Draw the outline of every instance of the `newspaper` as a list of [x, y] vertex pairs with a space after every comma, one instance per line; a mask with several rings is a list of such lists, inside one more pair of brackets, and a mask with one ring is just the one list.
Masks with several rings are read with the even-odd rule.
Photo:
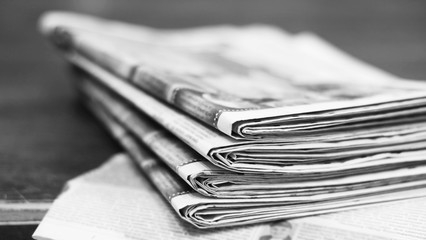
[[407, 115], [417, 118], [417, 122], [423, 121], [426, 108], [426, 84], [400, 79], [359, 61], [338, 50], [312, 34], [306, 33], [294, 36], [270, 26], [250, 26], [243, 28], [230, 27], [182, 30], [157, 30], [67, 13], [52, 13], [44, 16], [41, 23], [42, 31], [53, 39], [59, 46], [68, 51], [75, 51], [148, 93], [180, 109], [228, 135], [235, 138], [275, 138], [279, 136], [310, 134], [323, 135], [331, 131], [352, 130], [370, 126], [397, 125], [403, 127], [405, 123], [415, 121]]
[[[93, 105], [89, 104], [94, 112], [123, 146], [132, 156], [146, 175], [179, 215], [183, 219], [200, 228], [208, 228], [243, 225], [285, 218], [301, 217], [356, 208], [368, 205], [377, 204], [401, 199], [421, 197], [426, 195], [424, 188], [426, 184], [426, 180], [412, 181], [368, 188], [351, 189], [341, 192], [318, 193], [311, 196], [295, 196], [255, 198], [251, 199], [241, 198], [225, 199], [206, 197], [190, 188], [185, 182], [159, 161], [157, 157], [139, 143], [131, 133], [120, 125], [107, 113]], [[305, 191], [302, 186], [300, 190]]]
[[[85, 97], [97, 111], [104, 111], [135, 136], [141, 142], [152, 150], [164, 163], [196, 191], [206, 196], [225, 198], [251, 198], [268, 197], [311, 196], [322, 193], [341, 192], [359, 188], [377, 187], [402, 182], [417, 180], [426, 178], [426, 166], [420, 166], [387, 171], [381, 171], [377, 173], [359, 174], [330, 179], [331, 174], [327, 173], [327, 179], [321, 180], [318, 175], [298, 174], [276, 174], [272, 175], [239, 173], [229, 171], [216, 167], [170, 133], [147, 117], [132, 111], [131, 107], [126, 105], [113, 97], [90, 79], [81, 80], [80, 87]], [[88, 78], [88, 76], [80, 74], [78, 78]], [[343, 171], [342, 175], [347, 174]]]
[[278, 221], [265, 224], [230, 228], [206, 230], [200, 230], [185, 222], [179, 221], [166, 202], [157, 194], [153, 188], [135, 168], [133, 162], [125, 155], [121, 154], [113, 157], [102, 166], [68, 182], [67, 186], [55, 202], [37, 229], [33, 236], [36, 240], [67, 240], [76, 239], [83, 240], [104, 239], [124, 240], [135, 239], [218, 239], [222, 240], [233, 239], [263, 240], [270, 239], [305, 240], [357, 240], [361, 239], [378, 240], [423, 240], [426, 235], [426, 199], [422, 198], [400, 201], [379, 206], [344, 212], [286, 221]]

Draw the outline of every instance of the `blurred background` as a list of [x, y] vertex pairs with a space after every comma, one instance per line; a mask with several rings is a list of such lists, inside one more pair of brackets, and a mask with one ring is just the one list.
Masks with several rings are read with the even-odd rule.
[[[38, 18], [43, 12], [51, 10], [63, 10], [83, 13], [161, 28], [181, 28], [206, 25], [263, 23], [276, 25], [290, 32], [311, 31], [358, 58], [401, 77], [421, 80], [426, 78], [426, 1], [372, 0], [293, 0], [289, 1], [273, 0], [229, 0], [225, 1], [199, 0], [87, 0], [57, 1], [39, 0], [35, 1], [9, 0], [0, 0], [0, 190], [13, 186], [15, 191], [40, 197], [53, 198], [59, 193], [66, 180], [97, 166], [120, 149], [94, 119], [77, 101], [64, 61], [38, 32], [37, 27]], [[36, 225], [0, 227], [0, 239], [29, 239]]]

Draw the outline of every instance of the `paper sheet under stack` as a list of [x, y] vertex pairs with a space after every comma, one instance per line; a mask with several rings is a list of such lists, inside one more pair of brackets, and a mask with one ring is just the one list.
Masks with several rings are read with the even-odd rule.
[[357, 240], [361, 239], [378, 240], [392, 240], [396, 239], [417, 240], [422, 240], [426, 234], [426, 198], [421, 198], [401, 201], [385, 204], [379, 207], [371, 207], [339, 213], [323, 215], [287, 221], [279, 221], [268, 224], [262, 224], [239, 227], [219, 229], [201, 230], [183, 221], [174, 213], [169, 204], [156, 193], [156, 189], [142, 176], [131, 159], [123, 153], [113, 157], [100, 167], [68, 182], [65, 190], [54, 203], [47, 215], [37, 229], [33, 236], [36, 240], [91, 240], [95, 239], [134, 240], [150, 239], [161, 240], [175, 239], [194, 240], [234, 240], [238, 239], [253, 240], [265, 239], [266, 236], [283, 237], [291, 236], [291, 240], [316, 240], [320, 239], [337, 240]]

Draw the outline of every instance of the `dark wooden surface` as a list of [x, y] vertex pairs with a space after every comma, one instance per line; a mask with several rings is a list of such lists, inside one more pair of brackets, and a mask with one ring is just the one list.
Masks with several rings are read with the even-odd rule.
[[[407, 78], [426, 79], [426, 1], [380, 0], [376, 1], [366, 0], [359, 1], [347, 0], [328, 1], [324, 0], [296, 0], [292, 1], [270, 0], [234, 0], [222, 1], [200, 0], [134, 0], [130, 1], [94, 0], [54, 1], [40, 0], [34, 1], [0, 0], [0, 188], [13, 183], [17, 191], [36, 196], [43, 192], [48, 199], [57, 195], [66, 180], [101, 164], [106, 158], [120, 149], [88, 112], [78, 104], [63, 61], [37, 32], [37, 19], [42, 12], [49, 10], [69, 10], [158, 27], [171, 28], [230, 23], [234, 24], [263, 23], [275, 24], [291, 32], [310, 30], [315, 32], [341, 48], [358, 57], [390, 72]], [[16, 227], [0, 227], [0, 239], [29, 239], [36, 226], [18, 226]], [[40, 176], [51, 176], [47, 179]]]

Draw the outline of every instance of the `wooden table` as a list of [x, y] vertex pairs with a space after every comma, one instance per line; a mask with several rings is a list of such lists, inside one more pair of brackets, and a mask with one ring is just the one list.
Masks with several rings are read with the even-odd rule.
[[[337, 1], [315, 0], [297, 0], [291, 1], [269, 0], [232, 0], [226, 1], [196, 0], [166, 0], [128, 1], [100, 0], [51, 1], [43, 0], [31, 1], [1, 0], [0, 6], [0, 185], [15, 182], [18, 190], [30, 194], [44, 191], [47, 197], [53, 197], [58, 194], [66, 180], [97, 166], [113, 153], [120, 151], [119, 147], [90, 114], [78, 103], [63, 60], [59, 56], [40, 35], [37, 31], [37, 20], [41, 13], [48, 10], [68, 10], [86, 13], [163, 28], [175, 28], [228, 23], [237, 24], [262, 23], [275, 24], [291, 32], [310, 30], [315, 32], [336, 45], [357, 57], [395, 74], [408, 78], [419, 79], [426, 79], [426, 1], [407, 1], [393, 0], [363, 1], [341, 0]], [[16, 226], [14, 227], [0, 227], [0, 239], [29, 239], [36, 226]], [[40, 181], [40, 176], [55, 173], [47, 180]]]

